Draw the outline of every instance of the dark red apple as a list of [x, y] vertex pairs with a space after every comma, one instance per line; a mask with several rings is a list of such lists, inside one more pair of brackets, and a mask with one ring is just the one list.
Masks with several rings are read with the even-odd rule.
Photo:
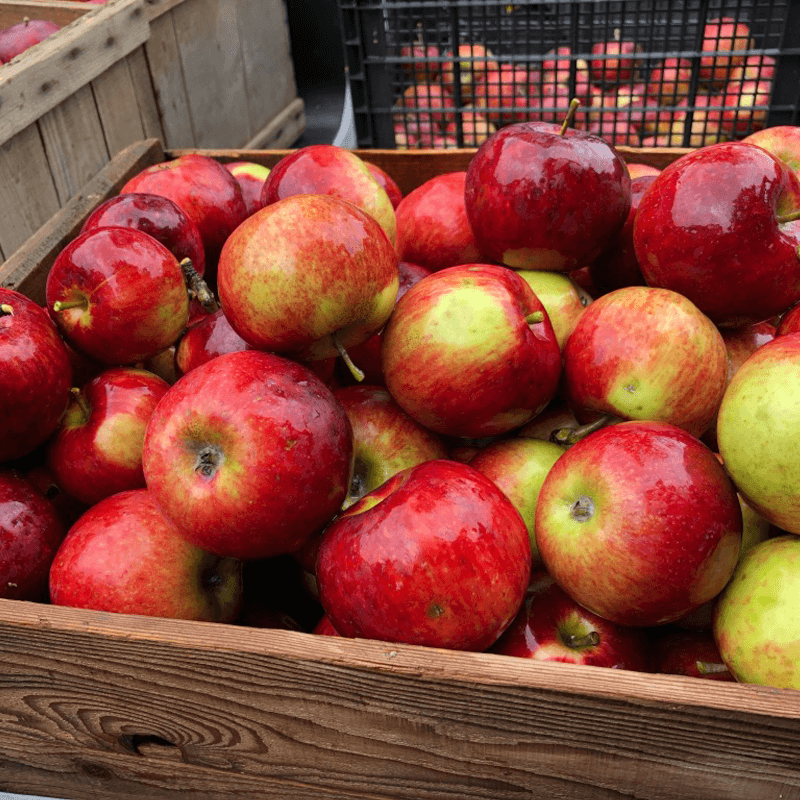
[[47, 38], [54, 33], [62, 28], [60, 24], [47, 20], [26, 18], [21, 22], [10, 26], [0, 31], [0, 63], [6, 63], [13, 58]]
[[188, 328], [178, 342], [175, 353], [175, 363], [178, 374], [182, 375], [222, 354], [247, 349], [251, 347], [232, 329], [221, 308]]
[[225, 162], [224, 167], [234, 176], [241, 187], [248, 214], [250, 216], [262, 207], [261, 198], [264, 184], [270, 172], [269, 168], [260, 164], [248, 161]]
[[531, 554], [527, 530], [518, 512], [492, 481], [469, 466], [448, 460], [432, 460], [401, 472], [343, 512], [325, 530], [318, 554], [317, 575], [321, 605], [341, 635], [464, 650], [485, 650], [499, 637], [515, 616], [523, 600], [531, 569]]
[[723, 661], [713, 636], [710, 630], [696, 631], [677, 629], [671, 627], [655, 632], [652, 646], [653, 660], [653, 671], [659, 673], [681, 675], [718, 681], [732, 682], [736, 680]]
[[780, 336], [792, 333], [800, 332], [800, 304], [797, 304], [788, 310], [781, 318], [776, 331], [776, 335]]

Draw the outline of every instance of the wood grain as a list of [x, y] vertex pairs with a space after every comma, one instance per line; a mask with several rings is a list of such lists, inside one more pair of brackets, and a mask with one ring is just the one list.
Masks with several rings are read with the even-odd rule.
[[52, 21], [61, 26], [65, 26], [87, 13], [98, 8], [95, 4], [79, 2], [75, 2], [71, 0], [41, 0], [30, 2], [26, 0], [4, 0], [0, 5], [0, 29], [22, 22], [24, 18]]
[[128, 57], [115, 63], [91, 82], [91, 87], [108, 153], [114, 155], [129, 145], [146, 137], [138, 104], [139, 97], [129, 66]]
[[305, 125], [304, 101], [300, 98], [296, 98], [284, 109], [279, 113], [245, 145], [245, 149], [261, 149], [286, 148], [293, 144], [303, 132]]

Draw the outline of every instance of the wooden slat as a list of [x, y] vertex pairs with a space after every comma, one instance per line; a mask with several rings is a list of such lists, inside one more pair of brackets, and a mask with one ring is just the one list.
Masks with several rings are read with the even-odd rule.
[[172, 13], [167, 13], [152, 21], [150, 27], [151, 32], [145, 48], [148, 65], [162, 124], [165, 145], [169, 147], [195, 147], [196, 139], [188, 104], [186, 82], [181, 61]]
[[44, 303], [44, 287], [47, 273], [58, 253], [79, 231], [86, 218], [99, 203], [117, 193], [128, 179], [146, 167], [164, 160], [164, 154], [160, 143], [156, 138], [133, 144], [121, 152], [110, 162], [43, 226], [39, 229], [0, 266], [0, 286], [20, 291], [40, 303]]
[[151, 21], [162, 15], [185, 2], [192, 2], [195, 0], [145, 0], [148, 17]]
[[17, 134], [0, 146], [0, 247], [0, 252], [7, 256], [23, 245], [38, 228], [48, 222], [59, 207], [59, 200], [45, 151], [37, 126], [33, 124]]
[[59, 25], [64, 26], [68, 25], [85, 14], [98, 8], [95, 4], [79, 2], [72, 2], [68, 0], [42, 0], [31, 2], [24, 0], [4, 0], [0, 5], [0, 29], [22, 22], [24, 18], [52, 21]]
[[139, 112], [143, 133], [143, 138], [159, 138], [163, 143], [164, 139], [164, 133], [152, 83], [144, 45], [143, 44], [126, 57], [129, 69], [133, 82], [137, 107]]
[[[177, 6], [171, 11], [185, 80], [188, 105], [192, 121], [196, 147], [228, 147], [242, 144], [251, 138], [251, 129], [244, 89], [244, 70], [237, 18], [237, 0], [195, 0]], [[274, 77], [264, 75], [262, 79], [269, 81]]]
[[0, 142], [5, 141], [76, 92], [147, 39], [150, 34], [142, 0], [109, 0], [108, 4], [97, 6], [95, 11], [85, 14], [35, 47], [31, 48], [3, 67], [3, 79], [0, 83]]
[[278, 114], [243, 147], [247, 149], [264, 149], [285, 148], [291, 146], [299, 137], [305, 129], [304, 101], [300, 98], [296, 98], [283, 111]]
[[91, 82], [91, 86], [108, 152], [113, 155], [128, 145], [146, 138], [137, 101], [137, 94], [127, 58], [117, 62]]

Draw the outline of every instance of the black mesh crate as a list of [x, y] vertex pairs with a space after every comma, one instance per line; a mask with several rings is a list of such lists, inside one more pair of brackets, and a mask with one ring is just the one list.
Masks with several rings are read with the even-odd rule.
[[743, 137], [762, 127], [800, 124], [800, 0], [617, 0], [557, 0], [553, 2], [510, 3], [499, 0], [408, 1], [404, 0], [338, 0], [359, 148], [476, 146], [494, 129], [519, 120], [562, 121], [573, 96], [582, 102], [573, 124], [619, 145], [689, 147]]

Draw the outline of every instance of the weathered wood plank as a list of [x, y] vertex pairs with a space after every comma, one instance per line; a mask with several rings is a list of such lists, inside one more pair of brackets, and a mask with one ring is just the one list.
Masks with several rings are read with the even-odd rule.
[[69, 0], [42, 0], [31, 2], [27, 0], [4, 0], [0, 6], [0, 29], [22, 22], [24, 18], [49, 20], [61, 26], [65, 26], [89, 12], [98, 8], [95, 4], [79, 2], [73, 2]]
[[146, 137], [137, 100], [137, 94], [127, 59], [121, 59], [92, 81], [91, 86], [108, 152], [112, 156], [130, 144]]
[[117, 61], [148, 39], [149, 27], [142, 0], [110, 0], [108, 4], [97, 6], [94, 11], [85, 14], [35, 47], [23, 53], [3, 67], [3, 79], [0, 83], [0, 142], [5, 141], [71, 96]]
[[165, 138], [148, 64], [144, 46], [143, 44], [126, 57], [132, 79], [143, 132], [143, 138], [159, 138], [163, 143]]
[[278, 114], [243, 147], [247, 149], [269, 149], [290, 147], [299, 137], [303, 132], [305, 128], [304, 102], [301, 98], [297, 98]]

